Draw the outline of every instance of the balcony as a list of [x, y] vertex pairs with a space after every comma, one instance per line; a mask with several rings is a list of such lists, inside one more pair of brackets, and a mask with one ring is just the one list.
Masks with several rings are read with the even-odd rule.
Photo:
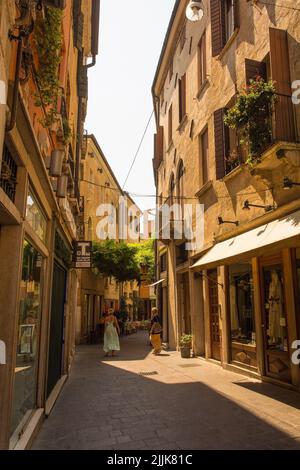
[[2, 160], [0, 179], [0, 186], [8, 197], [13, 203], [15, 201], [15, 197], [17, 184], [17, 165], [9, 151], [6, 145], [4, 145], [4, 150]]

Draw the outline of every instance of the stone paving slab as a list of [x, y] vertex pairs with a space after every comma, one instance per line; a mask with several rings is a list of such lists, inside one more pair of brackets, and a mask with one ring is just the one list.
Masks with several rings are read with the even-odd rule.
[[199, 358], [182, 359], [177, 352], [166, 352], [160, 356], [152, 356], [147, 334], [140, 333], [121, 339], [121, 351], [119, 357], [105, 359], [100, 346], [79, 346], [69, 378], [50, 416], [46, 419], [32, 449], [68, 450], [76, 449], [91, 450], [100, 449], [133, 450], [253, 449], [300, 449], [300, 394], [227, 371], [216, 365]]

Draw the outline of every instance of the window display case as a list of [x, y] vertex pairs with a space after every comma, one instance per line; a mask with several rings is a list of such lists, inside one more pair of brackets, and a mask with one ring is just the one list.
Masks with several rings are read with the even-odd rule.
[[30, 417], [31, 411], [36, 407], [36, 392], [38, 357], [38, 349], [41, 303], [41, 286], [42, 268], [43, 260], [40, 254], [29, 242], [25, 240], [23, 250], [23, 264], [21, 284], [17, 351], [14, 384], [14, 393], [12, 415], [11, 429], [12, 433], [22, 432], [24, 421]]
[[236, 362], [248, 368], [257, 370], [256, 347], [256, 340], [255, 321], [253, 297], [253, 285], [252, 266], [250, 261], [238, 264], [229, 266], [229, 282], [228, 287], [229, 291], [230, 309], [231, 356], [232, 362]]

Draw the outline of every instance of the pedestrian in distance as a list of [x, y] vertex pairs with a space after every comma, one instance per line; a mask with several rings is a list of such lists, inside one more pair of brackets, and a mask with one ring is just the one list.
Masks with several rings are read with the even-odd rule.
[[151, 342], [153, 349], [153, 354], [157, 355], [161, 352], [162, 348], [161, 338], [162, 328], [160, 323], [160, 319], [158, 313], [158, 309], [154, 307], [153, 309], [152, 307], [152, 314], [151, 321], [150, 336]]
[[102, 318], [101, 322], [104, 323], [105, 328], [104, 337], [104, 344], [103, 349], [105, 353], [105, 357], [108, 357], [110, 353], [112, 357], [114, 356], [116, 351], [120, 351], [120, 344], [119, 340], [120, 330], [119, 325], [117, 319], [114, 314], [113, 309], [109, 309], [108, 314], [103, 318]]

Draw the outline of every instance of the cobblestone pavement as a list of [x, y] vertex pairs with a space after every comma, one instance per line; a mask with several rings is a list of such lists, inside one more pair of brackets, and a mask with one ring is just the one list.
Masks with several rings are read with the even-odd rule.
[[99, 449], [136, 450], [149, 449], [153, 450], [200, 449], [300, 449], [300, 394], [272, 385], [259, 382], [225, 370], [218, 366], [199, 358], [183, 360], [177, 352], [165, 352], [157, 357], [152, 355], [147, 335], [142, 332], [122, 339], [120, 357], [104, 358], [100, 346], [83, 346], [79, 348], [69, 379], [50, 416], [44, 423], [32, 449]]

